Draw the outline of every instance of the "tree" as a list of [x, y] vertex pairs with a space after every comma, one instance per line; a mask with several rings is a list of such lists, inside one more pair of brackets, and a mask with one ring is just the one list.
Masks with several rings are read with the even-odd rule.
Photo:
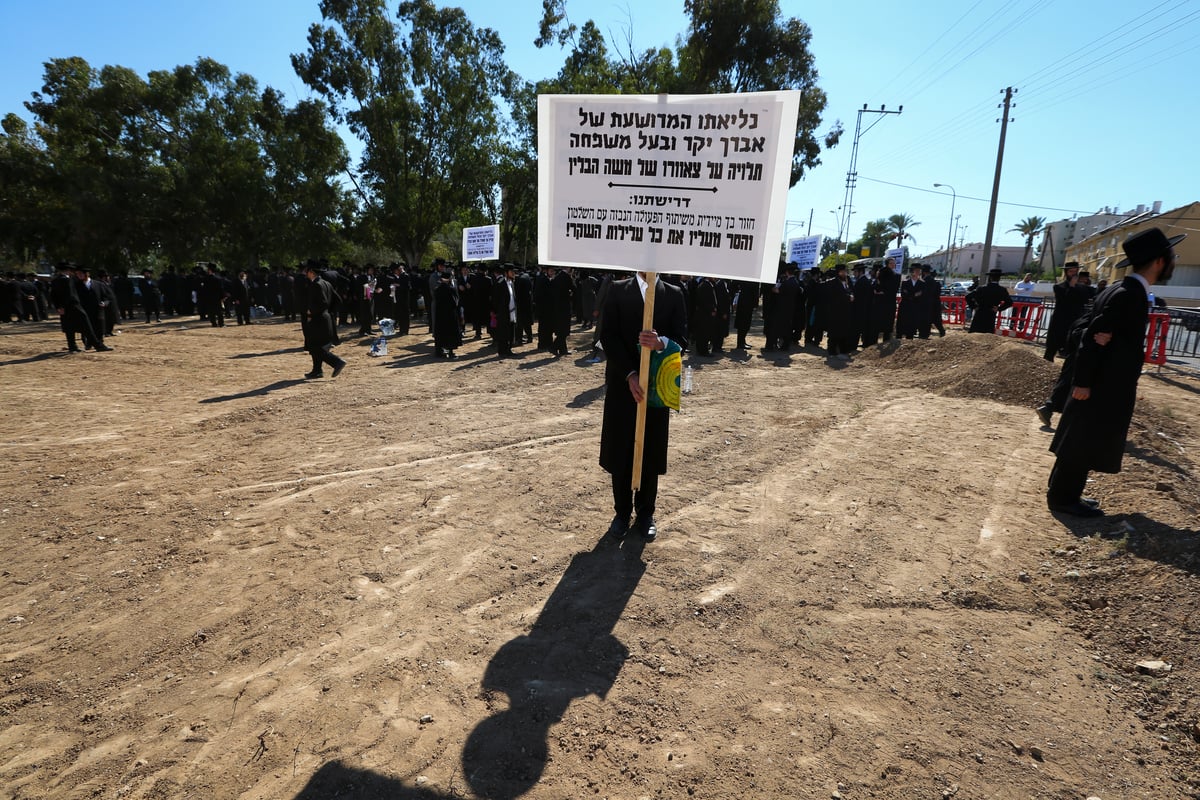
[[1025, 248], [1021, 263], [1023, 270], [1029, 265], [1029, 258], [1033, 245], [1033, 239], [1043, 231], [1046, 220], [1046, 218], [1037, 216], [1032, 216], [1022, 221], [1007, 232], [1016, 232], [1025, 237]]
[[635, 53], [629, 41], [622, 57], [611, 57], [599, 31], [590, 20], [580, 31], [567, 17], [565, 0], [543, 0], [543, 15], [535, 45], [541, 47], [551, 43], [574, 46], [559, 76], [538, 89], [563, 93], [725, 93], [791, 89], [801, 92], [789, 185], [795, 185], [807, 171], [818, 165], [821, 147], [835, 147], [843, 130], [837, 121], [819, 141], [816, 134], [827, 97], [817, 84], [818, 75], [809, 46], [812, 31], [798, 18], [781, 18], [778, 0], [684, 0], [690, 20], [687, 31], [678, 39], [674, 55], [667, 47]]
[[365, 146], [355, 179], [369, 224], [411, 263], [419, 263], [432, 236], [465, 209], [481, 209], [496, 191], [497, 155], [504, 130], [496, 98], [511, 96], [515, 78], [502, 60], [503, 46], [494, 31], [474, 27], [460, 8], [439, 9], [429, 0], [402, 1], [394, 21], [388, 13], [385, 0], [322, 0], [320, 7], [324, 23], [310, 26], [307, 52], [292, 56], [292, 64], [303, 81], [327, 100], [335, 119], [346, 124]]
[[870, 257], [881, 257], [887, 249], [887, 242], [896, 235], [891, 231], [889, 220], [880, 218], [869, 222], [865, 226], [862, 245], [868, 247]]
[[[818, 75], [810, 48], [811, 32], [807, 24], [796, 18], [781, 19], [778, 0], [685, 0], [685, 11], [690, 17], [690, 24], [678, 52], [679, 71], [676, 85], [668, 90], [683, 93], [719, 93], [793, 89], [801, 92], [790, 184], [795, 185], [806, 172], [819, 164], [820, 144], [815, 135], [826, 105], [826, 95], [817, 84]], [[824, 137], [825, 148], [835, 147], [842, 130], [839, 122]]]
[[43, 87], [25, 104], [34, 117], [33, 131], [15, 115], [6, 116], [0, 146], [0, 176], [5, 187], [0, 242], [12, 250], [42, 249], [52, 259], [69, 259], [117, 270], [160, 255], [174, 265], [205, 258], [247, 268], [263, 261], [292, 261], [303, 255], [323, 255], [336, 247], [347, 210], [346, 197], [335, 176], [346, 165], [345, 149], [320, 102], [307, 101], [290, 110], [275, 90], [259, 92], [256, 80], [203, 57], [194, 64], [149, 73], [145, 80], [128, 68], [108, 65], [97, 71], [79, 57], [46, 62]]
[[887, 218], [887, 241], [895, 239], [898, 247], [903, 245], [905, 238], [915, 243], [915, 238], [907, 230], [920, 224], [909, 215], [905, 213], [894, 214]]

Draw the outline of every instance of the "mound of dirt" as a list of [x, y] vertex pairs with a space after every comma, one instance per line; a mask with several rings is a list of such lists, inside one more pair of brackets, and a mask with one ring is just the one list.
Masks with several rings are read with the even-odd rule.
[[905, 373], [908, 384], [948, 397], [983, 399], [1032, 408], [1043, 403], [1060, 370], [1061, 360], [1053, 364], [1044, 360], [1037, 348], [1030, 344], [1002, 337], [979, 334], [955, 334], [947, 337], [924, 340], [896, 340], [867, 349], [855, 359], [859, 362]]

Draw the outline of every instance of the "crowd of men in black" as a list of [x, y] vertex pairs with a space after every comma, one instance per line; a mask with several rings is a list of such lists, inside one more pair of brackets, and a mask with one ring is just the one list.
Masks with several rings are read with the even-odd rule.
[[[0, 322], [46, 319], [58, 312], [70, 351], [78, 350], [76, 335], [82, 336], [84, 348], [109, 349], [103, 344], [120, 320], [133, 320], [138, 306], [147, 324], [167, 316], [197, 316], [216, 328], [230, 320], [251, 325], [257, 316], [279, 316], [286, 322], [303, 322], [312, 302], [325, 303], [309, 289], [318, 277], [332, 288], [331, 315], [336, 327], [358, 326], [358, 336], [374, 335], [379, 320], [389, 319], [392, 335], [408, 335], [413, 319], [426, 318], [438, 358], [452, 359], [465, 340], [489, 336], [501, 357], [511, 357], [515, 346], [535, 340], [538, 350], [568, 355], [567, 337], [573, 325], [593, 332], [592, 357], [599, 360], [599, 310], [610, 282], [624, 274], [582, 269], [520, 268], [510, 264], [452, 266], [437, 258], [426, 272], [403, 264], [330, 267], [329, 263], [311, 261], [296, 269], [223, 271], [215, 264], [198, 264], [185, 273], [169, 267], [159, 278], [146, 269], [138, 281], [125, 274], [108, 275], [77, 264], [60, 264], [54, 279], [9, 273], [0, 287]], [[724, 353], [726, 339], [735, 334], [737, 350], [750, 350], [747, 339], [756, 309], [761, 305], [767, 353], [786, 352], [795, 347], [826, 347], [829, 356], [845, 360], [857, 349], [896, 337], [928, 338], [934, 328], [942, 334], [941, 286], [928, 267], [915, 263], [903, 279], [890, 258], [867, 273], [861, 264], [849, 276], [845, 264], [829, 270], [798, 270], [795, 264], [782, 264], [774, 284], [664, 274], [663, 279], [682, 288], [687, 299], [693, 354], [706, 357]]]

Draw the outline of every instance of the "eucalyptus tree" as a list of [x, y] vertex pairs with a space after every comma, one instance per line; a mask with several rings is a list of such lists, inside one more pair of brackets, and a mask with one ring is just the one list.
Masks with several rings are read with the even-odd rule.
[[0, 251], [5, 261], [23, 264], [35, 258], [40, 251], [54, 256], [59, 233], [55, 221], [56, 199], [45, 189], [54, 178], [52, 165], [44, 147], [24, 119], [14, 113], [8, 113], [0, 124]]
[[474, 26], [460, 8], [439, 8], [429, 0], [402, 1], [393, 18], [384, 0], [321, 0], [322, 22], [309, 27], [307, 52], [292, 55], [292, 64], [301, 79], [328, 102], [334, 119], [346, 125], [363, 144], [362, 158], [352, 176], [369, 226], [412, 263], [419, 263], [432, 236], [465, 209], [481, 209], [496, 191], [497, 157], [505, 130], [498, 99], [512, 95], [514, 77], [503, 61], [503, 45], [494, 30]]
[[207, 58], [169, 70], [151, 71], [144, 80], [129, 68], [108, 65], [97, 71], [80, 57], [47, 61], [43, 86], [25, 105], [35, 118], [32, 129], [14, 114], [6, 117], [0, 151], [0, 168], [11, 196], [0, 222], [0, 237], [15, 249], [35, 245], [52, 258], [66, 258], [114, 269], [126, 268], [143, 256], [159, 256], [175, 264], [209, 258], [245, 268], [265, 260], [294, 259], [300, 247], [319, 246], [332, 250], [346, 210], [345, 196], [336, 178], [346, 162], [345, 148], [318, 101], [308, 101], [288, 110], [273, 89], [260, 94], [256, 80]]
[[145, 248], [150, 238], [147, 222], [155, 193], [155, 178], [148, 162], [148, 147], [139, 119], [143, 83], [130, 69], [108, 66], [97, 72], [81, 57], [49, 60], [44, 66], [43, 86], [24, 104], [33, 116], [32, 132], [12, 117], [10, 127], [15, 136], [6, 149], [23, 150], [27, 178], [36, 182], [25, 187], [41, 196], [39, 201], [24, 208], [40, 218], [26, 218], [21, 225], [26, 231], [39, 230], [40, 244], [50, 258], [70, 258], [112, 268], [123, 266], [130, 252]]
[[817, 134], [828, 99], [818, 84], [819, 75], [810, 49], [811, 29], [800, 19], [782, 17], [778, 0], [685, 0], [684, 7], [689, 19], [687, 30], [677, 38], [675, 51], [662, 47], [635, 52], [630, 40], [619, 54], [611, 56], [598, 29], [589, 21], [580, 28], [569, 21], [566, 0], [543, 0], [543, 14], [535, 44], [540, 47], [553, 43], [572, 48], [558, 78], [538, 88], [566, 93], [597, 93], [616, 92], [704, 94], [794, 89], [801, 93], [790, 180], [792, 186], [819, 163], [820, 148], [836, 146], [843, 129], [837, 121], [821, 137]]

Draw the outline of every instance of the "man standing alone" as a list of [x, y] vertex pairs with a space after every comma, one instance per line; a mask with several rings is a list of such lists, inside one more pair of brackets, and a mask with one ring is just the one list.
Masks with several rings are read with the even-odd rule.
[[[669, 339], [683, 348], [687, 348], [687, 314], [682, 289], [657, 279], [653, 288], [647, 286], [646, 273], [638, 272], [634, 277], [612, 282], [601, 311], [601, 342], [606, 355], [606, 389], [601, 436], [600, 466], [611, 475], [615, 515], [607, 534], [621, 539], [632, 529], [648, 541], [657, 537], [657, 530], [654, 518], [659, 475], [666, 472], [669, 431], [669, 408], [647, 407], [640, 485], [635, 495], [632, 486], [634, 443], [638, 403], [646, 402], [646, 394], [639, 382], [640, 346], [663, 351]], [[651, 329], [643, 329], [644, 299], [646, 290], [654, 292], [653, 323]], [[630, 516], [636, 511], [635, 522], [630, 527]]]
[[1149, 310], [1148, 293], [1152, 285], [1169, 281], [1175, 266], [1174, 245], [1186, 237], [1182, 234], [1169, 239], [1156, 227], [1131, 235], [1122, 245], [1126, 258], [1114, 268], [1132, 267], [1133, 272], [1101, 294], [1096, 300], [1086, 331], [1081, 339], [1071, 382], [1072, 388], [1050, 448], [1058, 456], [1048, 479], [1047, 502], [1050, 511], [1088, 517], [1104, 515], [1095, 501], [1082, 497], [1089, 470], [1118, 474], [1136, 399], [1136, 389], [1144, 359], [1144, 342]]

